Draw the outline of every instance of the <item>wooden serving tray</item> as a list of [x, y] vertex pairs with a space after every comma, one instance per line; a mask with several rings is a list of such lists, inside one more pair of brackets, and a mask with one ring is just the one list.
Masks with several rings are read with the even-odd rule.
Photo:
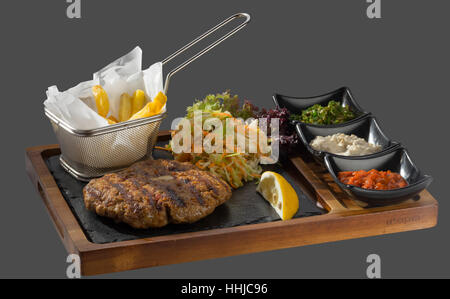
[[[69, 253], [74, 253], [80, 255], [82, 275], [94, 275], [171, 264], [294, 247], [364, 237], [430, 228], [437, 224], [438, 204], [428, 191], [423, 191], [417, 198], [395, 205], [380, 207], [364, 207], [359, 203], [349, 198], [334, 182], [323, 166], [317, 163], [307, 152], [300, 151], [297, 156], [290, 158], [291, 163], [285, 169], [296, 178], [296, 182], [305, 194], [315, 199], [329, 212], [325, 214], [294, 219], [287, 221], [278, 221], [202, 231], [168, 235], [104, 244], [97, 244], [89, 241], [61, 192], [45, 162], [48, 157], [60, 155], [59, 145], [46, 145], [26, 149], [26, 171], [40, 194], [61, 239]], [[159, 140], [166, 140], [170, 137], [168, 132], [160, 132]]]

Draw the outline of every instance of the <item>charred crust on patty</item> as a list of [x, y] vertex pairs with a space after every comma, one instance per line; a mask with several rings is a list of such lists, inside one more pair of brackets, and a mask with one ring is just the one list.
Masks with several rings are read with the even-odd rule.
[[85, 205], [87, 209], [95, 212], [99, 215], [112, 218], [118, 222], [124, 222], [135, 228], [144, 229], [164, 226], [170, 223], [193, 223], [211, 214], [216, 208], [231, 198], [231, 187], [220, 178], [189, 163], [170, 160], [146, 160], [135, 164], [124, 170], [117, 173], [108, 174], [101, 178], [93, 180], [86, 185], [83, 191]]

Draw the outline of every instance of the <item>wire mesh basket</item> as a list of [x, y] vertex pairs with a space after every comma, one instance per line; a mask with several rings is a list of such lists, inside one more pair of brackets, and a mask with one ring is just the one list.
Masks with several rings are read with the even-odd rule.
[[[49, 118], [61, 149], [60, 162], [63, 168], [76, 178], [83, 181], [88, 181], [93, 178], [100, 177], [107, 173], [123, 169], [140, 160], [150, 158], [155, 145], [162, 120], [166, 117], [166, 113], [147, 118], [119, 123], [92, 130], [76, 130], [45, 107], [45, 115]], [[244, 13], [240, 13], [232, 16], [220, 23], [175, 52], [162, 61], [164, 65], [188, 49], [237, 18], [245, 18], [245, 21], [175, 68], [167, 74], [164, 89], [166, 96], [171, 77], [191, 63], [246, 26], [250, 21], [250, 16]]]
[[85, 181], [101, 176], [107, 173], [125, 168], [138, 161], [150, 157], [154, 146], [156, 142], [158, 133], [162, 120], [166, 117], [166, 113], [152, 117], [136, 121], [116, 124], [101, 129], [77, 131], [69, 127], [47, 109], [46, 115], [50, 120], [60, 146], [61, 152], [60, 161], [63, 168], [76, 178]]

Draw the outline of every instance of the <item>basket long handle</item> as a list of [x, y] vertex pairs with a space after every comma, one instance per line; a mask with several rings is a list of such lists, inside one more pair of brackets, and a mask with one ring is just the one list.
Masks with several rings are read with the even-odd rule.
[[167, 96], [170, 80], [173, 75], [180, 71], [203, 55], [208, 52], [227, 39], [242, 29], [250, 22], [251, 18], [249, 14], [245, 13], [238, 13], [228, 18], [219, 24], [209, 30], [192, 41], [169, 56], [162, 61], [163, 65], [167, 63], [185, 51], [204, 39], [213, 33], [226, 25], [236, 19], [241, 18], [247, 19], [242, 23], [226, 34], [202, 50], [192, 57], [173, 69], [168, 73], [166, 77], [164, 91]]

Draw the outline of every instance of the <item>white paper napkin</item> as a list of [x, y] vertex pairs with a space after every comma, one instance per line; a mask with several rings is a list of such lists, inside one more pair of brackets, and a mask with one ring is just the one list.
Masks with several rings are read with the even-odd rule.
[[47, 98], [44, 102], [45, 107], [75, 129], [82, 130], [89, 130], [107, 126], [108, 122], [104, 118], [97, 114], [97, 110], [91, 88], [96, 85], [100, 85], [104, 88], [108, 95], [110, 106], [110, 114], [118, 118], [120, 100], [120, 96], [126, 91], [130, 96], [138, 89], [142, 89], [146, 93], [147, 101], [151, 101], [159, 92], [163, 91], [163, 83], [162, 62], [157, 62], [145, 70], [142, 70], [142, 51], [140, 47], [136, 47], [135, 49], [111, 63], [93, 75], [93, 80], [89, 81], [83, 82], [72, 88], [62, 92], [55, 86], [49, 87], [47, 91]]

